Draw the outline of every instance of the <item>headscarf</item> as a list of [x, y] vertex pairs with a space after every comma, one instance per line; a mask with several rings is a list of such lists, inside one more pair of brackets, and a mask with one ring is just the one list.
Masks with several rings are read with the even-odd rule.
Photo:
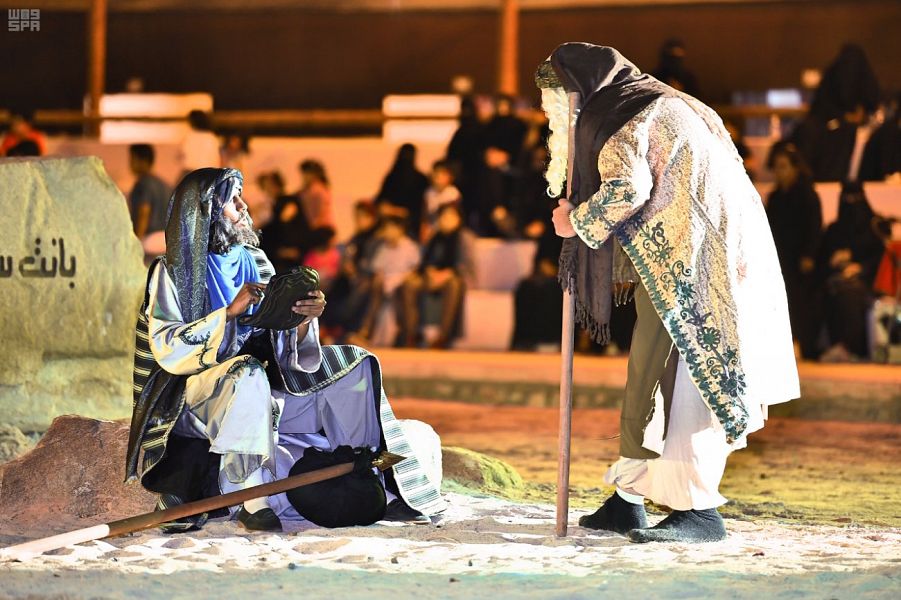
[[175, 190], [171, 198], [168, 210], [169, 217], [165, 232], [166, 244], [166, 264], [176, 288], [182, 314], [186, 322], [192, 322], [205, 316], [210, 308], [207, 290], [208, 253], [210, 228], [214, 218], [219, 218], [225, 202], [230, 200], [234, 186], [243, 183], [243, 177], [240, 171], [233, 169], [204, 168], [193, 171], [184, 177]]
[[876, 76], [862, 47], [855, 44], [846, 44], [835, 59], [825, 71], [811, 103], [810, 114], [824, 121], [840, 118], [846, 113], [854, 111], [858, 106], [862, 106], [871, 115], [879, 105], [879, 85]]
[[[564, 43], [552, 53], [549, 62], [557, 79], [567, 93], [580, 92], [581, 107], [575, 126], [575, 151], [572, 169], [573, 177], [570, 203], [577, 206], [595, 194], [602, 183], [598, 170], [598, 155], [608, 139], [657, 98], [675, 93], [670, 87], [643, 73], [615, 49], [584, 43]], [[560, 258], [559, 278], [561, 285], [571, 293], [575, 302], [577, 320], [600, 343], [608, 343], [613, 290], [615, 241], [612, 234], [599, 249], [592, 249], [576, 237], [565, 239]], [[538, 79], [547, 71], [547, 64], [539, 68]]]

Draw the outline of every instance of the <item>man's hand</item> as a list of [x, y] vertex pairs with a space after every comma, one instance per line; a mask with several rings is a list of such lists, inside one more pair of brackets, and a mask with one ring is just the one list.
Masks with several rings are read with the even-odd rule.
[[310, 299], [298, 300], [291, 309], [294, 313], [303, 315], [307, 317], [302, 324], [308, 324], [313, 318], [317, 318], [321, 316], [327, 303], [325, 299], [325, 295], [321, 290], [310, 292]]
[[258, 283], [245, 283], [227, 308], [226, 313], [226, 318], [229, 321], [245, 313], [248, 307], [253, 304], [259, 304], [262, 300], [264, 296], [265, 285]]
[[554, 226], [555, 232], [559, 237], [566, 238], [574, 237], [576, 233], [570, 221], [569, 217], [570, 213], [574, 210], [574, 206], [565, 199], [560, 199], [558, 208], [554, 209], [552, 219]]

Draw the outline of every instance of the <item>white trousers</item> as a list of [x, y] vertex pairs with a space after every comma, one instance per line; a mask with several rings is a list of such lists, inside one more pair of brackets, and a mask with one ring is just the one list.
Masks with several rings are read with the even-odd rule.
[[[674, 510], [709, 509], [722, 505], [727, 501], [718, 491], [728, 456], [734, 448], [727, 443], [725, 434], [692, 382], [685, 362], [680, 358], [678, 363], [668, 426], [662, 449], [658, 459], [636, 459], [622, 457], [610, 467], [603, 480], [625, 492], [646, 497], [658, 504], [668, 506]], [[662, 431], [662, 403], [658, 402], [652, 421], [645, 434], [645, 446], [657, 446], [648, 442], [648, 436], [652, 435], [656, 424], [660, 425], [658, 436]]]

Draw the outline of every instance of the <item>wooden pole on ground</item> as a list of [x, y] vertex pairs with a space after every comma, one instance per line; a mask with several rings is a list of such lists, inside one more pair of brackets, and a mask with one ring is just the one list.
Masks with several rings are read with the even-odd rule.
[[498, 64], [498, 92], [514, 96], [518, 96], [518, 49], [519, 27], [519, 0], [502, 0], [500, 9], [500, 26]]
[[88, 79], [87, 83], [88, 93], [88, 115], [91, 119], [88, 124], [88, 134], [94, 136], [98, 136], [100, 132], [100, 118], [99, 103], [104, 92], [105, 82], [106, 44], [107, 20], [107, 0], [91, 0], [91, 4], [88, 19], [88, 62], [87, 69]]
[[[45, 552], [75, 544], [131, 533], [183, 518], [227, 507], [239, 505], [249, 500], [275, 495], [296, 488], [339, 477], [353, 471], [355, 465], [351, 462], [339, 464], [229, 493], [175, 506], [161, 511], [155, 511], [20, 544], [0, 549], [0, 560], [28, 560]], [[378, 469], [385, 470], [402, 461], [405, 457], [383, 451], [371, 464]]]
[[[570, 291], [573, 282], [569, 282], [563, 296], [562, 332], [561, 347], [561, 373], [559, 411], [558, 456], [558, 469], [556, 511], [556, 536], [561, 537], [567, 536], [568, 522], [570, 463], [572, 409], [572, 393], [573, 369], [575, 304]], [[571, 198], [575, 146], [574, 142], [575, 124], [575, 117], [579, 108], [580, 100], [578, 92], [568, 93], [569, 103], [569, 127], [567, 175], [567, 199]]]

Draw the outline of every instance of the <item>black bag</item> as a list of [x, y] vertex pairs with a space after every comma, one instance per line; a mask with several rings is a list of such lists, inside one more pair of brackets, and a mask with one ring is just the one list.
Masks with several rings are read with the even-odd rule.
[[298, 300], [311, 299], [310, 292], [318, 290], [320, 283], [318, 272], [311, 268], [304, 266], [294, 268], [290, 271], [273, 276], [266, 287], [264, 299], [253, 314], [239, 317], [238, 321], [241, 325], [274, 330], [287, 330], [298, 326], [306, 317], [290, 310]]
[[323, 451], [309, 447], [290, 470], [291, 476], [343, 463], [355, 462], [354, 471], [340, 477], [293, 489], [286, 493], [288, 500], [301, 516], [317, 525], [331, 528], [340, 527], [370, 525], [384, 518], [387, 504], [385, 491], [380, 479], [373, 470], [372, 464], [375, 454], [367, 448], [353, 449], [349, 446], [340, 446], [333, 452]]

